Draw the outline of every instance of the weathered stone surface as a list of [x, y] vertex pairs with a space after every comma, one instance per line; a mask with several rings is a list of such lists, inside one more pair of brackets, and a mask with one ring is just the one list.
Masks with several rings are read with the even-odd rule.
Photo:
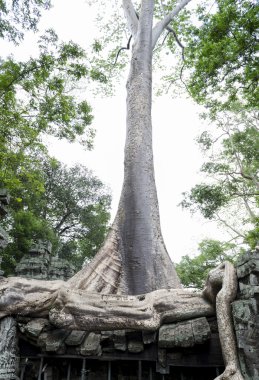
[[60, 258], [56, 256], [51, 258], [48, 270], [48, 279], [54, 280], [58, 280], [58, 279], [66, 281], [67, 280], [75, 274], [75, 267], [70, 263], [66, 260]]
[[26, 334], [31, 337], [36, 338], [39, 336], [45, 326], [49, 325], [49, 323], [47, 319], [39, 318], [35, 318], [28, 322], [26, 326], [25, 324], [24, 330], [25, 334]]
[[203, 318], [199, 318], [191, 321], [192, 325], [192, 329], [194, 337], [194, 343], [197, 344], [201, 344], [207, 341], [211, 337], [211, 333], [210, 326], [206, 318], [205, 317]]
[[75, 346], [80, 345], [83, 341], [87, 333], [84, 331], [77, 330], [73, 330], [68, 336], [65, 341], [65, 344], [69, 346]]
[[206, 318], [199, 318], [192, 320], [178, 323], [174, 324], [170, 324], [162, 326], [159, 331], [158, 345], [162, 348], [185, 347], [191, 347], [196, 344], [200, 344], [205, 342], [211, 337], [210, 328], [208, 322]]
[[143, 331], [142, 334], [143, 343], [146, 345], [146, 344], [150, 344], [156, 341], [157, 333], [156, 331]]
[[251, 299], [249, 300], [239, 300], [232, 303], [232, 310], [234, 321], [236, 331], [237, 330], [239, 330], [248, 329], [249, 325], [254, 322], [255, 317], [257, 314], [257, 303], [255, 299]]
[[259, 312], [259, 259], [259, 254], [258, 249], [254, 252], [248, 252], [240, 258], [237, 264], [237, 274], [239, 278], [239, 289], [240, 287], [239, 300], [232, 302], [232, 311], [235, 327], [240, 366], [245, 380], [259, 380]]
[[0, 380], [8, 380], [15, 379], [18, 373], [19, 365], [19, 359], [18, 355], [17, 342], [16, 323], [13, 317], [6, 317], [0, 321], [0, 335], [1, 339], [0, 340]]
[[64, 343], [66, 339], [69, 334], [69, 331], [64, 329], [57, 329], [47, 333], [46, 340], [46, 351], [57, 352], [59, 352], [58, 351], [63, 353], [65, 349], [65, 347]]
[[[16, 271], [17, 275], [26, 278], [30, 278], [48, 280], [62, 280], [66, 281], [75, 274], [75, 269], [73, 265], [66, 260], [60, 258], [56, 256], [51, 258], [51, 251], [52, 247], [50, 242], [40, 240], [36, 243], [34, 243], [28, 253], [29, 254], [24, 255], [23, 257], [16, 267]], [[0, 246], [1, 244], [1, 229], [0, 231]]]
[[156, 365], [156, 371], [159, 373], [164, 374], [168, 374], [170, 373], [170, 369], [168, 365], [167, 364], [167, 353], [165, 349], [159, 348], [158, 351], [158, 355]]
[[138, 340], [129, 340], [128, 345], [128, 351], [132, 353], [139, 353], [144, 351], [144, 345], [142, 341]]
[[37, 346], [41, 348], [44, 351], [46, 351], [46, 340], [48, 336], [48, 332], [42, 332], [39, 336], [37, 342]]
[[81, 355], [87, 356], [91, 356], [94, 355], [94, 356], [102, 354], [101, 353], [101, 348], [100, 344], [101, 336], [102, 335], [92, 332], [91, 331], [85, 339], [80, 348], [80, 351]]
[[48, 270], [50, 259], [51, 247], [51, 243], [47, 242], [40, 241], [36, 244], [33, 244], [28, 254], [24, 255], [23, 257], [16, 267], [16, 274], [21, 277], [27, 278], [40, 279], [46, 280], [48, 277]]
[[123, 352], [126, 351], [127, 347], [126, 335], [125, 330], [115, 330], [113, 333], [113, 337], [114, 347], [116, 350], [123, 351]]

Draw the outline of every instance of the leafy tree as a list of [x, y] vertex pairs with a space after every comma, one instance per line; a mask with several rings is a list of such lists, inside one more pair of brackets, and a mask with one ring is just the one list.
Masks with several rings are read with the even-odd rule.
[[225, 261], [233, 261], [234, 245], [229, 243], [222, 242], [215, 240], [204, 239], [199, 245], [199, 249], [200, 253], [192, 258], [190, 256], [186, 255], [181, 258], [180, 262], [176, 264], [176, 269], [179, 276], [183, 285], [187, 287], [192, 287], [202, 289], [209, 271]]
[[[118, 287], [124, 292], [132, 294], [144, 293], [162, 287], [179, 287], [179, 280], [167, 253], [162, 237], [159, 218], [159, 213], [153, 167], [152, 138], [151, 108], [152, 102], [152, 59], [154, 51], [158, 56], [166, 34], [170, 31], [170, 41], [179, 46], [177, 34], [182, 35], [189, 44], [195, 36], [195, 27], [191, 26], [189, 30], [186, 26], [190, 13], [182, 11], [191, 0], [183, 0], [178, 4], [174, 1], [165, 1], [162, 7], [160, 2], [143, 0], [134, 3], [130, 0], [123, 0], [122, 5], [131, 38], [128, 42], [128, 46], [132, 43], [131, 54], [130, 71], [127, 83], [127, 132], [125, 152], [124, 181], [118, 211], [111, 229], [103, 247], [96, 256], [92, 263], [91, 268], [85, 268], [75, 277], [79, 282], [91, 277], [93, 267], [95, 272], [100, 272], [100, 280], [90, 284], [91, 288], [104, 291], [107, 284], [108, 290], [114, 284], [113, 292], [116, 292]], [[100, 53], [107, 54], [108, 46], [103, 46], [99, 41], [95, 41], [93, 48], [95, 52], [99, 57], [92, 72], [94, 78], [103, 66], [104, 75], [98, 75], [104, 85], [109, 77], [104, 73], [111, 72], [111, 63], [118, 62], [119, 57], [114, 54], [114, 45], [108, 61], [102, 58]], [[110, 24], [109, 34], [118, 38], [117, 32], [123, 31], [125, 23], [113, 15], [113, 20]], [[206, 26], [206, 19], [202, 15], [203, 9], [199, 8], [201, 23], [201, 29]], [[221, 6], [218, 11], [223, 15], [225, 7]], [[102, 276], [102, 271], [108, 271], [110, 276]], [[195, 62], [194, 58], [190, 57], [190, 61]], [[229, 0], [225, 0], [226, 7]], [[89, 285], [85, 282], [85, 289]], [[104, 286], [99, 285], [104, 281]]]
[[[179, 287], [179, 281], [167, 254], [160, 229], [159, 214], [153, 168], [151, 111], [152, 85], [152, 72], [153, 56], [159, 61], [159, 53], [165, 45], [164, 41], [169, 31], [168, 44], [175, 53], [175, 46], [181, 46], [181, 55], [185, 55], [186, 64], [189, 69], [186, 74], [192, 78], [192, 70], [195, 78], [196, 62], [196, 56], [191, 56], [196, 41], [200, 38], [201, 44], [206, 42], [206, 32], [198, 34], [199, 28], [203, 31], [214, 26], [206, 20], [205, 13], [209, 14], [210, 6], [206, 8], [199, 7], [198, 11], [199, 25], [195, 23], [193, 16], [196, 12], [185, 11], [188, 0], [183, 0], [177, 6], [175, 1], [167, 1], [159, 2], [143, 0], [139, 2], [133, 2], [129, 0], [123, 0], [122, 5], [126, 18], [127, 25], [129, 30], [127, 46], [121, 42], [121, 32], [124, 27], [124, 21], [119, 17], [112, 15], [113, 20], [108, 23], [107, 36], [113, 45], [108, 55], [109, 46], [100, 39], [95, 44], [96, 62], [103, 66], [106, 72], [111, 71], [112, 62], [120, 63], [119, 69], [125, 64], [127, 51], [131, 52], [130, 70], [127, 82], [127, 131], [125, 151], [124, 181], [117, 214], [109, 234], [102, 249], [93, 261], [92, 265], [98, 273], [105, 269], [105, 262], [109, 266], [110, 252], [113, 252], [114, 260], [119, 262], [122, 267], [119, 287], [123, 287], [123, 291], [132, 294], [144, 293], [162, 287]], [[215, 203], [209, 212], [213, 213], [226, 202], [225, 198], [229, 194], [222, 194], [221, 189], [215, 186], [213, 195], [217, 195], [219, 204]], [[224, 19], [224, 12], [228, 9], [229, 0], [215, 2], [218, 8], [212, 12], [212, 16], [218, 13]], [[91, 269], [85, 268], [76, 276], [79, 281], [92, 276]], [[113, 272], [110, 278], [106, 277], [108, 288], [112, 282], [118, 283], [117, 272]], [[236, 15], [237, 23], [241, 23], [242, 10]], [[115, 55], [114, 46], [118, 46], [118, 42], [123, 47]], [[183, 37], [183, 42], [188, 44], [185, 50], [178, 36]], [[85, 287], [89, 286], [94, 290], [94, 284], [85, 283]], [[201, 91], [196, 88], [196, 92], [201, 98]], [[103, 65], [105, 53], [107, 58], [106, 63]], [[96, 280], [96, 289], [99, 289], [98, 280]], [[189, 84], [193, 89], [195, 84]], [[225, 44], [226, 49], [230, 46]]]
[[0, 38], [7, 38], [11, 41], [17, 43], [23, 39], [24, 35], [24, 31], [29, 30], [36, 31], [38, 22], [41, 16], [42, 10], [46, 10], [50, 8], [51, 4], [51, 0], [17, 0], [13, 1], [1, 0], [0, 5], [0, 11], [1, 15], [0, 22]]
[[258, 93], [259, 67], [257, 56], [258, 46], [258, 36], [259, 20], [258, 16], [259, 8], [258, 2], [253, 0], [218, 0], [213, 3], [210, 1], [205, 1], [198, 5], [197, 12], [197, 22], [186, 28], [189, 35], [188, 40], [188, 45], [185, 51], [186, 65], [189, 68], [191, 73], [188, 88], [195, 100], [209, 108], [213, 114], [219, 110], [229, 110], [238, 102], [244, 109], [251, 109], [258, 108], [259, 92]]
[[[47, 180], [47, 163], [50, 163], [46, 146], [46, 136], [52, 136], [72, 142], [77, 140], [88, 149], [91, 149], [94, 135], [94, 131], [90, 126], [92, 119], [91, 108], [82, 96], [78, 97], [76, 93], [79, 81], [88, 78], [99, 80], [98, 73], [93, 74], [88, 64], [84, 50], [74, 42], [60, 43], [57, 36], [53, 30], [49, 30], [38, 40], [38, 56], [24, 61], [17, 61], [14, 57], [0, 58], [0, 184], [8, 189], [11, 195], [11, 213], [4, 224], [9, 231], [12, 242], [4, 253], [4, 267], [7, 273], [12, 272], [15, 264], [29, 248], [32, 241], [40, 238], [51, 240], [56, 250], [63, 240], [68, 246], [69, 238], [60, 237], [61, 233], [53, 224], [50, 215], [54, 215], [54, 200], [53, 211], [47, 210], [46, 187], [50, 185]], [[80, 175], [86, 175], [87, 183], [82, 179], [88, 194], [80, 190], [86, 198], [82, 203], [81, 216], [78, 209], [71, 210], [71, 214], [77, 212], [78, 221], [78, 231], [75, 239], [77, 264], [82, 263], [83, 255], [92, 255], [103, 240], [109, 215], [109, 195], [101, 195], [102, 184], [83, 168], [74, 168], [74, 173], [56, 164], [56, 169], [68, 176], [67, 181], [79, 181]], [[41, 9], [48, 9], [51, 1], [25, 0], [10, 3], [1, 1], [1, 13], [0, 36], [18, 44], [23, 38], [23, 30], [35, 31], [41, 14]], [[84, 240], [79, 231], [80, 222], [85, 233]], [[90, 202], [90, 189], [91, 185], [95, 193], [95, 201], [93, 194]], [[70, 200], [75, 197], [75, 193], [69, 192]], [[45, 216], [41, 213], [43, 205], [45, 209]], [[63, 194], [56, 191], [56, 196]], [[41, 165], [45, 161], [45, 168]], [[96, 227], [96, 232], [91, 231]], [[66, 225], [66, 231], [70, 230]]]
[[[258, 204], [259, 188], [258, 167], [259, 159], [259, 144], [257, 118], [256, 113], [251, 112], [227, 113], [223, 113], [220, 119], [218, 113], [217, 128], [210, 133], [206, 131], [202, 133], [198, 140], [205, 153], [208, 160], [202, 165], [201, 172], [205, 174], [206, 182], [200, 183], [194, 186], [189, 193], [184, 193], [184, 199], [181, 204], [185, 208], [189, 209], [193, 212], [199, 211], [206, 219], [215, 220], [221, 223], [225, 229], [231, 234], [231, 239], [237, 243], [242, 243], [249, 242], [253, 249], [257, 240], [255, 231], [257, 230], [258, 220], [257, 208]], [[250, 237], [246, 236], [250, 230]]]
[[79, 165], [69, 168], [55, 160], [51, 159], [43, 163], [41, 175], [44, 189], [41, 193], [25, 187], [22, 193], [18, 192], [21, 199], [19, 203], [12, 201], [9, 218], [5, 221], [5, 226], [9, 231], [11, 242], [4, 252], [3, 266], [7, 274], [13, 271], [15, 263], [27, 252], [33, 241], [40, 239], [52, 241], [54, 254], [58, 252], [60, 256], [68, 259], [80, 268], [84, 260], [93, 256], [103, 242], [107, 229], [107, 224], [109, 220], [110, 196], [107, 190], [100, 180], [84, 167]]
[[21, 191], [24, 183], [30, 182], [36, 191], [42, 191], [43, 188], [37, 167], [47, 151], [43, 139], [45, 135], [54, 136], [72, 141], [78, 140], [88, 148], [91, 148], [94, 131], [89, 126], [92, 120], [91, 108], [85, 100], [78, 100], [73, 94], [77, 81], [88, 76], [88, 71], [84, 62], [85, 54], [81, 48], [72, 42], [68, 43], [58, 44], [57, 37], [53, 31], [48, 31], [40, 40], [40, 52], [38, 58], [32, 58], [25, 62], [17, 62], [12, 58], [0, 61], [0, 159], [1, 165], [0, 182], [11, 191], [15, 187]]

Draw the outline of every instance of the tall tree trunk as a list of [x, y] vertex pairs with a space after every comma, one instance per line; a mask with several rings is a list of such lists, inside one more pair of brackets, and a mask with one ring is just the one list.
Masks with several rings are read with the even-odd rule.
[[125, 149], [124, 172], [124, 181], [117, 214], [109, 235], [104, 245], [91, 264], [76, 275], [70, 280], [75, 287], [83, 288], [88, 290], [115, 293], [138, 294], [145, 293], [162, 288], [175, 288], [180, 287], [180, 282], [166, 250], [161, 232], [158, 202], [154, 174], [152, 139], [151, 107], [152, 103], [152, 37], [153, 1], [143, 0], [139, 19], [138, 28], [133, 47], [130, 71], [127, 83], [127, 131]]

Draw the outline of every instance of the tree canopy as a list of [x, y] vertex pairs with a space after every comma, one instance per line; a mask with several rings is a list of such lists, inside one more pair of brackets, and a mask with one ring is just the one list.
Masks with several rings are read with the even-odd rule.
[[[3, 266], [7, 274], [13, 272], [15, 263], [28, 251], [32, 243], [38, 239], [49, 240], [53, 247], [53, 253], [68, 259], [79, 269], [85, 260], [93, 257], [102, 243], [107, 232], [107, 226], [109, 219], [110, 197], [109, 192], [99, 179], [83, 166], [77, 165], [69, 168], [53, 159], [45, 160], [42, 164], [40, 173], [43, 190], [38, 192], [24, 184], [23, 191], [16, 189], [12, 194], [9, 217], [5, 220], [5, 226], [9, 233], [11, 242], [5, 250]], [[15, 196], [21, 197], [18, 203]]]
[[[3, 266], [7, 274], [13, 272], [14, 265], [29, 248], [33, 240], [41, 239], [50, 240], [53, 244], [55, 254], [59, 249], [59, 254], [68, 256], [79, 268], [86, 256], [91, 257], [103, 241], [106, 231], [109, 218], [110, 196], [101, 181], [83, 166], [75, 166], [69, 169], [48, 155], [47, 138], [51, 136], [71, 142], [77, 141], [87, 149], [91, 149], [95, 132], [91, 126], [93, 117], [91, 107], [82, 95], [77, 90], [79, 81], [86, 79], [99, 80], [98, 75], [94, 75], [87, 59], [85, 51], [75, 42], [60, 42], [54, 30], [48, 30], [38, 38], [38, 53], [24, 61], [18, 61], [14, 56], [0, 57], [0, 186], [8, 189], [11, 196], [10, 214], [4, 223], [10, 235], [10, 243], [3, 253], [4, 257]], [[7, 38], [16, 44], [21, 42], [26, 30], [36, 31], [42, 10], [50, 8], [50, 1], [40, 1], [28, 0], [9, 3], [1, 2], [1, 12], [0, 37]]]

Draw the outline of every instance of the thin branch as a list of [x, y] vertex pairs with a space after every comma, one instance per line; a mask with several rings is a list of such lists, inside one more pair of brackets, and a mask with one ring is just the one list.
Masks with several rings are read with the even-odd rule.
[[71, 209], [70, 211], [67, 211], [67, 213], [63, 215], [62, 219], [57, 224], [54, 228], [55, 231], [57, 232], [67, 219], [72, 213]]
[[184, 51], [185, 47], [184, 46], [179, 39], [176, 33], [173, 28], [172, 28], [169, 26], [167, 26], [166, 29], [169, 33], [172, 33], [174, 37], [176, 42], [178, 45], [182, 50], [182, 58], [183, 62], [185, 60]]
[[241, 233], [241, 232], [237, 230], [233, 227], [228, 224], [225, 220], [221, 219], [219, 215], [217, 213], [216, 215], [218, 219], [218, 221], [219, 221], [223, 224], [228, 228], [233, 231], [236, 235], [240, 237], [245, 238], [245, 235]]
[[166, 15], [163, 20], [159, 21], [154, 27], [153, 29], [152, 42], [152, 48], [154, 49], [158, 39], [163, 31], [168, 26], [175, 16], [179, 15], [177, 14], [192, 0], [182, 0], [175, 8], [172, 12]]
[[134, 38], [137, 33], [138, 27], [138, 20], [137, 15], [135, 9], [131, 0], [122, 0], [122, 3], [126, 20], [127, 20], [127, 24], [130, 31]]
[[130, 45], [132, 37], [132, 34], [129, 39], [126, 47], [123, 47], [118, 50], [115, 60], [113, 65], [116, 65], [118, 58], [122, 50], [128, 50], [130, 49]]

